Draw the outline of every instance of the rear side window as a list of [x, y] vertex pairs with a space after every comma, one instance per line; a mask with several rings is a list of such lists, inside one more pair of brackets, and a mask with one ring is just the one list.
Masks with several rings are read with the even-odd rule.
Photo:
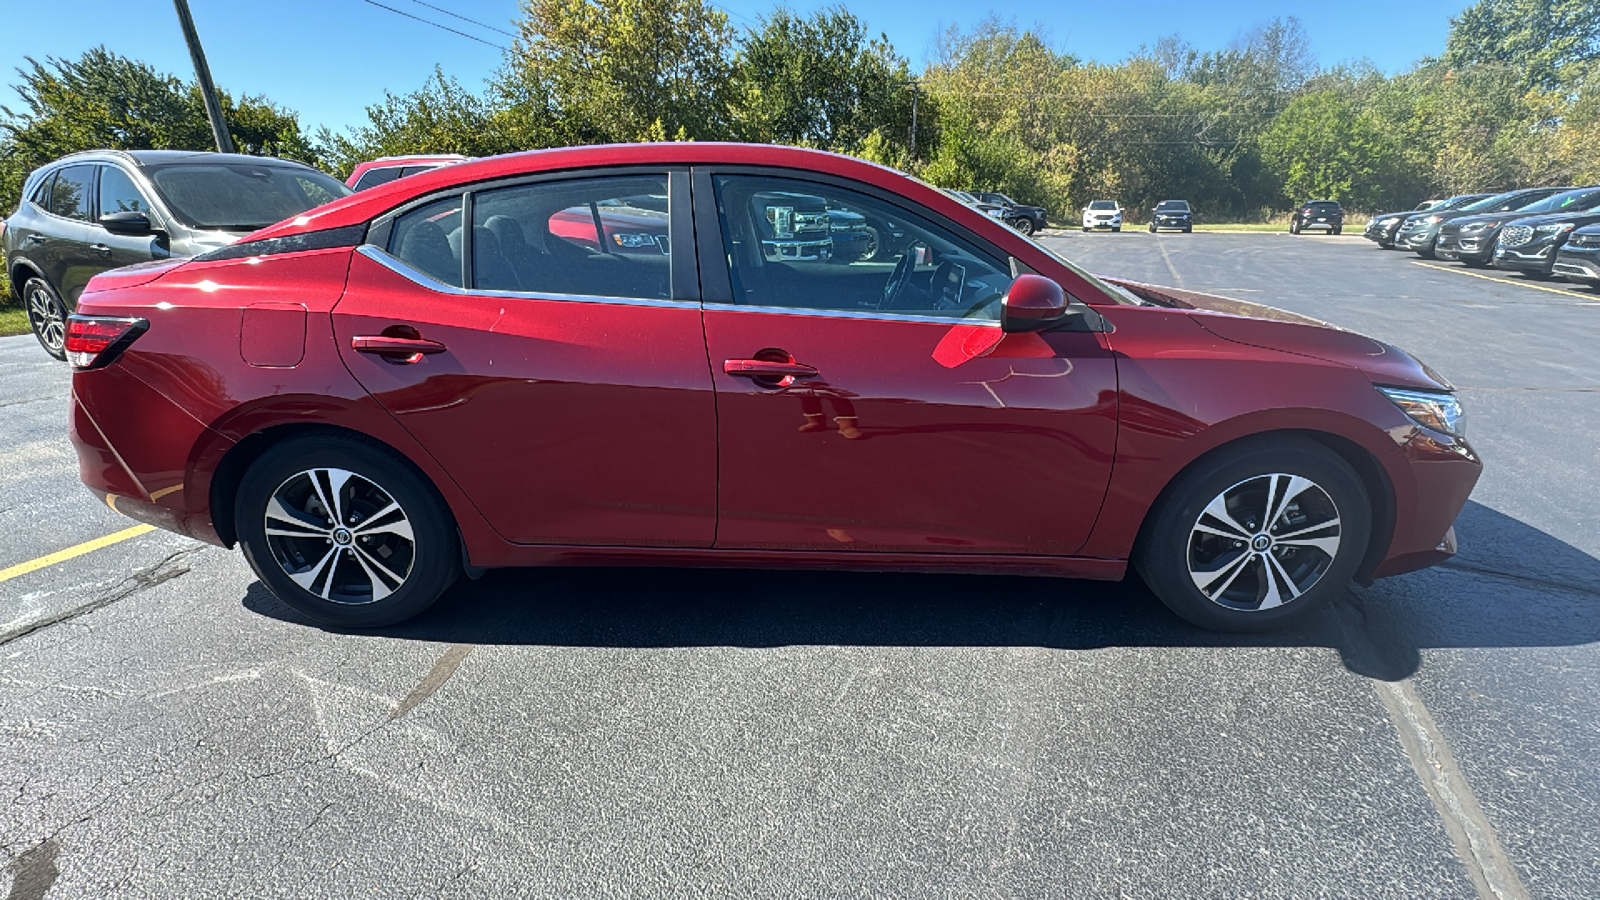
[[55, 215], [67, 218], [87, 221], [89, 217], [89, 204], [94, 166], [86, 165], [64, 167], [56, 176], [50, 198], [49, 211]]
[[477, 192], [473, 195], [472, 270], [475, 289], [649, 299], [670, 299], [670, 239], [667, 178], [664, 173], [543, 182]]
[[456, 287], [462, 287], [462, 229], [461, 196], [453, 196], [423, 206], [406, 213], [395, 220], [388, 247], [389, 254], [438, 281]]
[[369, 169], [362, 174], [353, 188], [358, 191], [393, 181], [400, 177], [400, 167], [389, 166]]
[[100, 216], [118, 212], [140, 212], [149, 213], [151, 207], [143, 194], [123, 170], [114, 166], [104, 166], [101, 170], [100, 177], [98, 207]]
[[56, 175], [52, 173], [43, 178], [31, 197], [30, 201], [42, 209], [49, 209], [50, 189]]
[[435, 165], [417, 165], [413, 166], [407, 166], [400, 169], [398, 177], [403, 178], [431, 170], [439, 167]]

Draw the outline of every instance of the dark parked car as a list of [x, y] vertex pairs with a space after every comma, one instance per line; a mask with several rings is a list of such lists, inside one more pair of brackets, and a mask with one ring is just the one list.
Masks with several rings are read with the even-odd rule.
[[[308, 616], [342, 626], [371, 626], [416, 616], [464, 572], [516, 565], [667, 565], [989, 572], [1121, 579], [1131, 565], [1175, 612], [1208, 628], [1256, 630], [1295, 623], [1360, 581], [1443, 562], [1456, 548], [1452, 526], [1480, 473], [1452, 386], [1402, 350], [1283, 311], [1199, 293], [1092, 276], [991, 218], [903, 174], [846, 157], [795, 148], [682, 142], [554, 149], [470, 161], [364, 191], [200, 257], [102, 273], [84, 294], [66, 341], [75, 371], [69, 419], [82, 479], [120, 513], [223, 546], [238, 544], [268, 590]], [[798, 264], [763, 251], [770, 208], [800, 196], [902, 222], [912, 238], [892, 266]], [[549, 216], [623, 197], [669, 196], [668, 254], [624, 260], [549, 236]], [[493, 241], [478, 223], [493, 212], [519, 225]]]
[[[1372, 217], [1363, 233], [1364, 237], [1377, 243], [1382, 249], [1395, 249], [1394, 241], [1397, 233], [1407, 219], [1418, 214], [1415, 210], [1385, 214]], [[1458, 208], [1492, 195], [1485, 193], [1459, 195], [1425, 206], [1426, 212], [1432, 212]]]
[[1192, 231], [1193, 221], [1193, 214], [1188, 202], [1184, 200], [1164, 200], [1159, 202], [1153, 210], [1148, 228], [1150, 233], [1156, 233], [1161, 230], [1180, 230], [1187, 234]]
[[973, 195], [981, 201], [998, 205], [1006, 210], [1005, 220], [1023, 234], [1030, 235], [1047, 227], [1046, 212], [1044, 208], [1017, 203], [1004, 194], [995, 192], [977, 192]]
[[1539, 278], [1547, 278], [1553, 275], [1556, 254], [1565, 243], [1569, 234], [1579, 228], [1600, 223], [1600, 208], [1592, 207], [1586, 210], [1577, 210], [1570, 206], [1563, 211], [1518, 218], [1510, 221], [1501, 228], [1496, 240], [1493, 261], [1494, 267], [1517, 271]]
[[18, 209], [6, 220], [0, 243], [12, 292], [25, 305], [30, 326], [47, 353], [64, 360], [64, 324], [90, 277], [107, 269], [174, 256], [188, 256], [226, 245], [246, 234], [351, 193], [335, 179], [305, 165], [280, 159], [183, 151], [104, 151], [74, 153], [37, 169], [25, 180]]
[[1557, 254], [1554, 266], [1554, 273], [1564, 279], [1600, 288], [1600, 225], [1590, 225], [1573, 231]]
[[845, 264], [869, 258], [876, 253], [876, 242], [865, 216], [852, 210], [829, 205], [827, 211], [830, 221], [831, 237], [833, 242], [832, 261]]
[[1500, 230], [1509, 222], [1530, 216], [1563, 211], [1586, 211], [1600, 206], [1600, 185], [1577, 189], [1570, 189], [1513, 212], [1477, 215], [1459, 218], [1443, 223], [1434, 251], [1437, 258], [1462, 262], [1470, 266], [1486, 266], [1491, 264]]
[[1309, 229], [1325, 229], [1328, 233], [1336, 235], [1342, 233], [1343, 211], [1339, 203], [1329, 200], [1312, 200], [1305, 203], [1295, 210], [1288, 229], [1291, 234], [1297, 234]]
[[1424, 258], [1434, 258], [1438, 241], [1443, 224], [1452, 220], [1477, 215], [1512, 212], [1523, 209], [1556, 194], [1572, 190], [1572, 187], [1548, 187], [1516, 190], [1488, 197], [1455, 209], [1429, 211], [1408, 217], [1396, 233], [1394, 242], [1397, 247], [1413, 251]]

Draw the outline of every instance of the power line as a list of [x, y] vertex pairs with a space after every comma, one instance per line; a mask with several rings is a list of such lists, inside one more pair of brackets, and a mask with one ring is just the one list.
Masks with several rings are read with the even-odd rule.
[[455, 34], [504, 51], [509, 48], [439, 23], [431, 21], [373, 0], [363, 0], [363, 2], [414, 20]]
[[482, 28], [515, 38], [517, 34], [458, 14], [438, 6], [419, 0], [410, 0], [412, 2], [478, 26]]

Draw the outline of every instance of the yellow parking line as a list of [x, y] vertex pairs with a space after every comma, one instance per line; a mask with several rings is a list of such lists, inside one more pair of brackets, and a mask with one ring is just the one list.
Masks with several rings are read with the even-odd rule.
[[1570, 296], [1592, 303], [1600, 303], [1594, 295], [1587, 295], [1573, 291], [1496, 277], [1489, 275], [1457, 268], [1436, 265], [1416, 260], [1408, 260], [1413, 264], [1439, 271], [1475, 277], [1513, 286], [1535, 289]]
[[154, 530], [154, 526], [141, 524], [132, 527], [0, 570], [0, 583], [11, 579], [141, 535]]

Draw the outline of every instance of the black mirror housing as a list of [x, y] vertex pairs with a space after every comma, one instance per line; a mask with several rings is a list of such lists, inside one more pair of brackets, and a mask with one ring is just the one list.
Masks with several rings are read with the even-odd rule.
[[147, 213], [139, 211], [119, 211], [105, 214], [100, 217], [99, 224], [112, 234], [127, 236], [140, 236], [152, 234], [156, 231]]

